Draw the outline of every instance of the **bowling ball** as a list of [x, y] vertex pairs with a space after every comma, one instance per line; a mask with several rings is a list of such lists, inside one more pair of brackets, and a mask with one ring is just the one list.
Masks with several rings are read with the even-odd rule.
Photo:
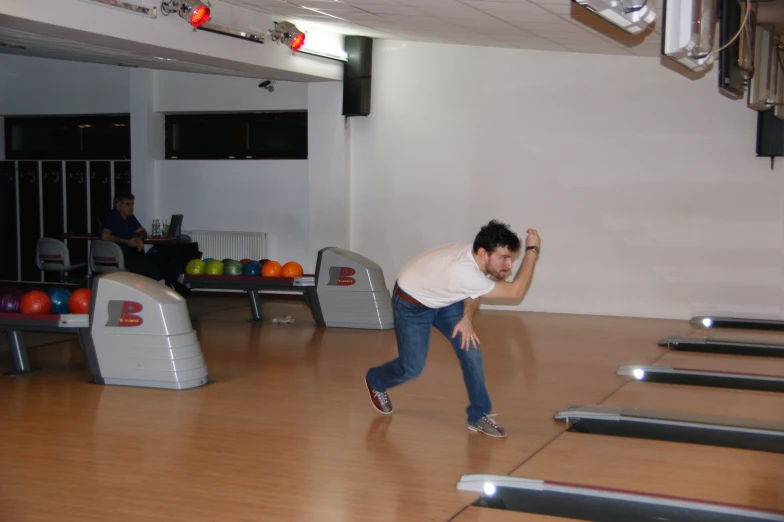
[[244, 266], [246, 264], [251, 260], [247, 258], [243, 258], [245, 259], [240, 260], [241, 264]]
[[261, 266], [258, 262], [254, 261], [250, 261], [244, 265], [242, 269], [242, 276], [259, 276], [261, 271]]
[[289, 261], [282, 266], [281, 272], [281, 276], [289, 278], [292, 277], [301, 277], [303, 274], [303, 270], [302, 266], [298, 263], [293, 261]]
[[19, 288], [10, 287], [8, 288], [4, 288], [0, 293], [0, 312], [7, 313], [16, 313], [19, 309], [19, 301], [23, 293]]
[[222, 275], [223, 273], [224, 264], [220, 261], [213, 259], [206, 264], [205, 270], [205, 274], [210, 275]]
[[261, 271], [261, 275], [265, 277], [281, 277], [281, 272], [282, 267], [279, 262], [273, 261], [267, 261], [262, 267]]
[[215, 259], [213, 258], [205, 258], [201, 260], [205, 263], [205, 265], [211, 261]]
[[262, 268], [264, 264], [270, 260], [268, 259], [261, 259], [259, 262], [259, 263]]
[[70, 313], [69, 300], [71, 296], [71, 292], [69, 290], [62, 288], [52, 288], [47, 293], [52, 305], [51, 309], [51, 313], [57, 315]]
[[229, 276], [237, 276], [242, 275], [243, 265], [239, 261], [233, 260], [228, 260], [224, 265], [223, 270], [223, 274]]
[[222, 263], [225, 265], [228, 261], [232, 261], [232, 259], [230, 258], [226, 258], [222, 260]]
[[24, 314], [49, 314], [52, 308], [52, 304], [47, 294], [39, 290], [32, 290], [24, 293], [19, 302], [19, 311]]
[[205, 273], [205, 266], [206, 268], [205, 262], [199, 259], [191, 259], [186, 265], [186, 273], [190, 275], [200, 275]]
[[69, 310], [74, 314], [87, 314], [89, 313], [91, 297], [91, 289], [81, 288], [73, 292], [68, 302]]

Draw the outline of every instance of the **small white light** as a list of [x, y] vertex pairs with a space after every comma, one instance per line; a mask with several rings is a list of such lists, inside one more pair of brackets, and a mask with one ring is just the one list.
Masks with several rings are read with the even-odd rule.
[[638, 368], [633, 370], [633, 375], [637, 380], [641, 380], [643, 379], [645, 374], [644, 370]]
[[711, 327], [713, 322], [711, 318], [710, 318], [707, 317], [702, 320], [702, 323], [706, 329]]
[[487, 496], [491, 496], [495, 494], [496, 490], [496, 488], [492, 483], [488, 482], [486, 482], [483, 488], [484, 492]]

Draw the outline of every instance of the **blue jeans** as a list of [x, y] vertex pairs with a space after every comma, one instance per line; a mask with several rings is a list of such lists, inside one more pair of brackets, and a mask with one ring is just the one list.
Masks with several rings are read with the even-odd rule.
[[366, 377], [370, 385], [378, 391], [384, 391], [419, 376], [424, 368], [429, 346], [431, 327], [435, 327], [451, 344], [460, 362], [469, 400], [467, 411], [469, 423], [473, 423], [491, 411], [491, 403], [485, 386], [481, 350], [474, 345], [468, 350], [460, 349], [461, 333], [452, 339], [452, 331], [463, 315], [463, 301], [458, 302], [443, 308], [436, 309], [412, 304], [393, 294], [394, 323], [399, 357], [368, 371]]

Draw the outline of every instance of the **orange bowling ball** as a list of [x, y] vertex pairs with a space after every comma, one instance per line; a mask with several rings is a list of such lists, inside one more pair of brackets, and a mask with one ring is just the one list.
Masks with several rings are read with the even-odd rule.
[[48, 295], [42, 291], [38, 290], [32, 290], [25, 293], [21, 298], [19, 302], [19, 311], [24, 314], [49, 314], [51, 310], [52, 304]]
[[281, 275], [282, 268], [281, 264], [275, 261], [267, 261], [263, 266], [261, 270], [261, 275], [264, 277], [280, 277]]
[[91, 289], [81, 288], [73, 292], [69, 300], [68, 304], [70, 312], [74, 314], [88, 314], [90, 305], [91, 295]]
[[303, 270], [302, 266], [298, 263], [293, 261], [289, 261], [283, 265], [281, 272], [281, 276], [289, 278], [294, 277], [299, 277], [303, 276]]

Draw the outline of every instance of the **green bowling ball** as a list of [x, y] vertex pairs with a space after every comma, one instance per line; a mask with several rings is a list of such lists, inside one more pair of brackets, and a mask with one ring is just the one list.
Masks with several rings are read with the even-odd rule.
[[234, 260], [229, 260], [224, 264], [223, 271], [223, 275], [232, 276], [237, 276], [242, 275], [242, 271], [243, 267], [242, 262]]
[[222, 275], [224, 267], [222, 262], [217, 260], [213, 259], [206, 264], [205, 270], [205, 274], [210, 275]]
[[187, 274], [192, 275], [201, 275], [205, 273], [206, 264], [202, 260], [198, 259], [191, 259], [187, 264], [185, 270]]

